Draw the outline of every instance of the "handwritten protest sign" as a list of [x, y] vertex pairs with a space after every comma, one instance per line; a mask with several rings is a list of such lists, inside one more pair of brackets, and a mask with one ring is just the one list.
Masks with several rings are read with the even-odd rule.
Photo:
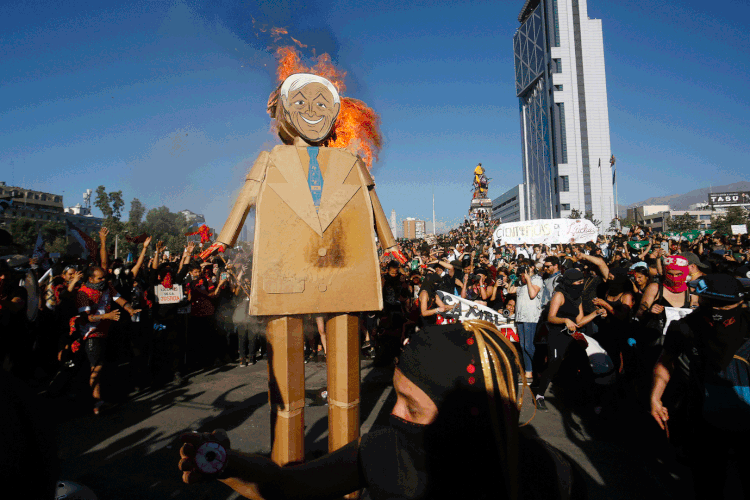
[[155, 288], [155, 293], [157, 300], [159, 304], [175, 304], [180, 303], [183, 299], [183, 291], [181, 285], [175, 285], [170, 289], [166, 288], [161, 285], [157, 285]]
[[511, 244], [561, 244], [570, 243], [571, 239], [576, 243], [595, 242], [598, 235], [598, 229], [593, 223], [585, 219], [540, 219], [527, 221], [500, 224], [493, 234], [493, 239], [498, 245]]
[[473, 320], [483, 320], [494, 324], [503, 335], [513, 342], [518, 342], [518, 336], [515, 325], [511, 319], [507, 318], [498, 312], [490, 308], [448, 293], [437, 291], [437, 294], [447, 307], [456, 306], [451, 310], [441, 314], [445, 319], [454, 319], [458, 321]]

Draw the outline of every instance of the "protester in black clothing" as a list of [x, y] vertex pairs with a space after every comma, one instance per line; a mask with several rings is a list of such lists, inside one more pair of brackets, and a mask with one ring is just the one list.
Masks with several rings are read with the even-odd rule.
[[598, 316], [607, 317], [606, 309], [596, 309], [592, 314], [584, 315], [582, 303], [582, 296], [584, 284], [584, 277], [582, 272], [576, 269], [572, 269], [565, 272], [561, 281], [552, 298], [547, 319], [548, 331], [548, 366], [541, 376], [536, 396], [537, 409], [547, 410], [544, 400], [545, 393], [551, 381], [559, 369], [571, 344], [577, 342], [583, 344], [587, 341], [580, 335], [579, 330]]
[[[167, 367], [170, 371], [170, 376], [176, 384], [183, 384], [184, 362], [186, 339], [187, 318], [185, 313], [179, 313], [187, 307], [187, 295], [182, 284], [187, 273], [186, 266], [180, 272], [169, 262], [160, 263], [160, 258], [164, 250], [164, 245], [161, 241], [156, 244], [156, 250], [150, 271], [148, 285], [148, 295], [151, 306], [151, 314], [153, 323], [155, 356], [158, 361], [152, 364], [152, 371], [156, 371], [162, 367]], [[184, 296], [182, 300], [173, 300], [180, 295]]]
[[750, 445], [750, 402], [747, 396], [749, 390], [750, 312], [742, 306], [747, 295], [738, 279], [728, 275], [712, 274], [701, 277], [691, 284], [699, 297], [700, 307], [685, 317], [669, 324], [662, 353], [653, 371], [653, 386], [651, 394], [651, 414], [669, 438], [670, 413], [661, 401], [665, 390], [677, 371], [677, 361], [682, 356], [689, 358], [688, 408], [690, 437], [687, 446], [697, 498], [723, 498], [729, 461], [731, 457], [735, 460], [744, 492], [736, 492], [732, 498], [748, 498], [750, 494], [750, 460], [746, 451]]
[[3, 333], [3, 340], [0, 344], [0, 367], [9, 357], [12, 373], [17, 373], [23, 368], [19, 362], [25, 353], [21, 349], [22, 332], [26, 323], [26, 311], [27, 293], [25, 289], [17, 285], [19, 279], [4, 259], [0, 263], [0, 328]]
[[[585, 490], [580, 469], [566, 456], [546, 443], [519, 431], [518, 381], [523, 376], [515, 348], [489, 322], [474, 322], [430, 328], [413, 336], [400, 355], [393, 382], [397, 398], [389, 427], [372, 432], [336, 451], [304, 465], [280, 467], [264, 457], [231, 450], [225, 431], [216, 431], [213, 436], [227, 452], [227, 465], [218, 476], [205, 474], [197, 470], [196, 449], [212, 436], [198, 433], [183, 434], [179, 465], [184, 482], [189, 484], [217, 479], [249, 498], [334, 498], [364, 488], [372, 500], [417, 498], [532, 499], [585, 498]], [[495, 360], [491, 367], [482, 361], [491, 359]]]

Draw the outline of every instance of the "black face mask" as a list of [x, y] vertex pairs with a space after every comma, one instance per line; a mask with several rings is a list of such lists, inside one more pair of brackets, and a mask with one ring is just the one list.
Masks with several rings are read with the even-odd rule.
[[[711, 326], [712, 331], [703, 337], [709, 360], [716, 368], [722, 369], [729, 365], [734, 354], [745, 341], [745, 333], [748, 327], [746, 318], [742, 307], [740, 306], [725, 310], [715, 309], [712, 302], [702, 302], [699, 308], [700, 313]], [[726, 305], [725, 302], [719, 305]]]
[[90, 288], [97, 291], [103, 291], [105, 288], [107, 283], [104, 280], [97, 283], [92, 283], [90, 282], [86, 285]]

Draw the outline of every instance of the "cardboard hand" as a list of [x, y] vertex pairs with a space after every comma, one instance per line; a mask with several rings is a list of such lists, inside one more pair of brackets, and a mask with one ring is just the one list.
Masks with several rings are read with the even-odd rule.
[[386, 251], [385, 255], [390, 255], [394, 257], [400, 264], [404, 264], [407, 262], [407, 258], [404, 255], [396, 246], [390, 248]]
[[215, 252], [218, 251], [222, 253], [226, 250], [226, 246], [223, 243], [218, 242], [214, 243], [201, 253], [199, 256], [200, 259], [205, 261], [209, 257]]

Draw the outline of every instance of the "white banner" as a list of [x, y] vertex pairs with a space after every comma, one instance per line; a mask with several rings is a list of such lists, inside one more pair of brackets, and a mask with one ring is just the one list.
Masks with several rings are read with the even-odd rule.
[[732, 234], [734, 235], [747, 234], [747, 229], [745, 224], [740, 224], [738, 225], [731, 225]]
[[540, 219], [536, 220], [500, 224], [493, 234], [493, 239], [498, 245], [511, 244], [563, 244], [570, 243], [571, 239], [576, 243], [595, 242], [598, 235], [598, 229], [593, 223], [585, 219]]
[[503, 335], [513, 342], [518, 342], [518, 336], [515, 325], [512, 321], [493, 309], [445, 292], [437, 291], [437, 295], [447, 307], [456, 306], [453, 309], [441, 314], [444, 318], [460, 321], [476, 319], [487, 321], [494, 324]]
[[170, 289], [165, 288], [161, 285], [157, 285], [155, 288], [155, 293], [157, 300], [159, 304], [176, 304], [182, 301], [183, 297], [183, 291], [181, 285], [175, 285]]

